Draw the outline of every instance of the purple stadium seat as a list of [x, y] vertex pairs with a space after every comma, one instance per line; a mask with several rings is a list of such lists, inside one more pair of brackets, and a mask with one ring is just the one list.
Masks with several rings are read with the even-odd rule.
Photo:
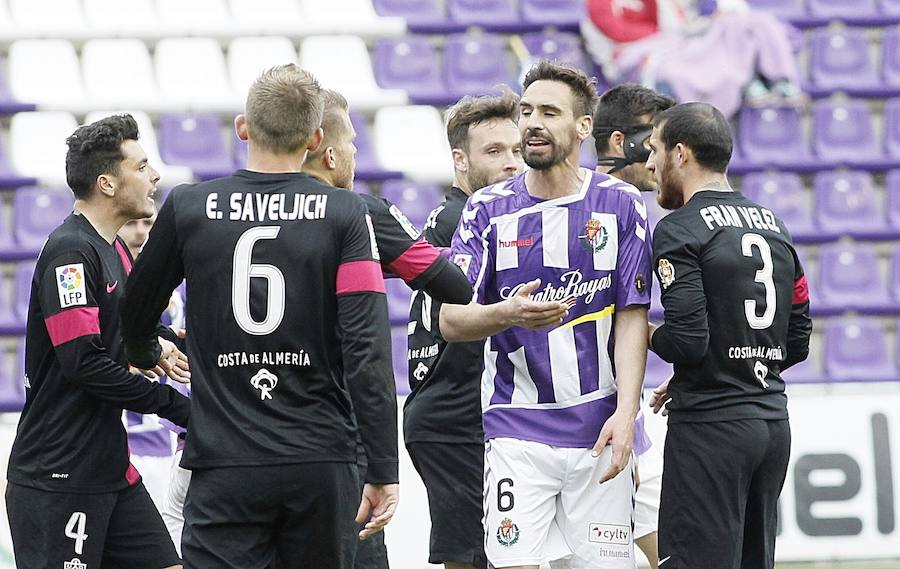
[[0, 61], [0, 114], [11, 114], [19, 112], [35, 111], [37, 108], [35, 104], [18, 101], [13, 95], [10, 89], [7, 78], [7, 73], [5, 61]]
[[748, 0], [748, 4], [753, 8], [772, 13], [780, 19], [793, 21], [806, 19], [808, 17], [804, 5], [804, 0]]
[[382, 16], [396, 16], [405, 18], [410, 31], [417, 33], [449, 33], [463, 31], [466, 26], [449, 20], [441, 7], [441, 3], [437, 0], [373, 0], [375, 10]]
[[890, 167], [891, 163], [885, 156], [881, 144], [876, 140], [872, 116], [868, 104], [860, 99], [846, 101], [821, 101], [815, 104], [813, 110], [814, 126], [813, 149], [819, 160], [834, 165], [844, 165], [876, 170]]
[[468, 26], [474, 26], [481, 27], [487, 30], [501, 32], [519, 32], [534, 28], [536, 26], [523, 22], [512, 0], [447, 0], [447, 8], [451, 21]]
[[548, 59], [571, 65], [584, 71], [593, 73], [591, 64], [583, 50], [581, 38], [578, 34], [542, 31], [523, 34], [522, 39], [530, 55], [536, 59]]
[[898, 375], [894, 362], [889, 357], [888, 343], [882, 323], [877, 319], [865, 319], [848, 318], [828, 320], [825, 324], [825, 369], [829, 377], [835, 381], [888, 381], [897, 379]]
[[205, 180], [229, 175], [234, 171], [233, 162], [225, 143], [222, 120], [216, 115], [204, 113], [202, 114], [183, 114], [163, 115], [160, 119], [158, 131], [161, 157], [166, 164], [188, 166], [198, 178]]
[[764, 166], [776, 167], [782, 170], [804, 172], [812, 171], [818, 168], [817, 161], [810, 151], [804, 132], [802, 115], [798, 109], [786, 106], [782, 107], [756, 108], [746, 107], [741, 111], [739, 122], [739, 144], [747, 161]]
[[882, 25], [883, 20], [876, 4], [876, 0], [854, 0], [850, 3], [846, 0], [808, 0], [807, 8], [810, 16], [827, 20], [839, 20], [848, 24], [859, 25]]
[[880, 13], [885, 20], [890, 19], [892, 23], [896, 24], [899, 18], [900, 20], [900, 0], [880, 0], [879, 5]]
[[644, 389], [656, 388], [662, 383], [671, 378], [673, 373], [673, 366], [663, 360], [653, 352], [651, 350], [647, 355], [647, 361], [646, 370], [644, 378]]
[[355, 158], [356, 168], [356, 178], [363, 180], [383, 180], [402, 177], [402, 173], [383, 169], [377, 159], [371, 143], [369, 124], [361, 113], [351, 111], [350, 116], [356, 135], [354, 143], [357, 148], [357, 153]]
[[[0, 368], [0, 412], [20, 412], [25, 402], [24, 373], [14, 373], [11, 375], [4, 371], [11, 366], [3, 365]], [[0, 364], [6, 364], [6, 358], [9, 356], [5, 353], [0, 353]], [[17, 370], [20, 367], [18, 361], [12, 368]]]
[[820, 367], [820, 362], [811, 352], [809, 357], [803, 361], [782, 372], [782, 378], [787, 386], [799, 384], [822, 383], [829, 381]]
[[392, 353], [392, 360], [396, 390], [398, 395], [409, 395], [410, 392], [408, 374], [408, 362], [407, 358], [408, 342], [407, 330], [405, 326], [396, 326], [391, 329]]
[[581, 0], [521, 0], [521, 10], [524, 21], [538, 25], [542, 27], [552, 26], [558, 29], [564, 29], [578, 31], [579, 24], [585, 15], [585, 2]]
[[892, 237], [896, 234], [887, 226], [883, 204], [871, 175], [867, 172], [855, 171], [830, 171], [817, 174], [813, 182], [817, 223], [820, 231], [825, 235], [835, 236], [848, 235], [857, 238], [879, 239]]
[[741, 192], [749, 199], [772, 210], [787, 226], [795, 242], [806, 242], [822, 240], [822, 236], [813, 222], [811, 194], [805, 188], [802, 180], [798, 174], [770, 172], [748, 174], [742, 178]]
[[66, 189], [43, 189], [31, 187], [17, 189], [13, 201], [14, 223], [13, 234], [17, 245], [20, 250], [36, 255], [51, 231], [57, 227], [72, 211], [74, 200], [72, 193]]
[[868, 97], [884, 96], [884, 90], [874, 64], [869, 54], [869, 42], [863, 31], [855, 28], [846, 28], [838, 30], [822, 29], [813, 31], [810, 43], [810, 80], [812, 84], [807, 90], [814, 95], [827, 95], [835, 91], [844, 91], [852, 95]]
[[900, 232], [900, 170], [895, 170], [888, 173], [885, 179], [885, 188], [887, 195], [887, 214], [889, 226], [895, 231]]
[[375, 77], [380, 87], [387, 89], [403, 89], [407, 91], [411, 101], [416, 104], [445, 105], [456, 101], [448, 93], [443, 83], [438, 56], [429, 39], [424, 36], [409, 36], [404, 38], [385, 38], [378, 41], [375, 47], [373, 65]]
[[728, 173], [732, 175], [739, 176], [752, 172], [764, 169], [763, 165], [753, 163], [745, 155], [741, 147], [738, 139], [736, 133], [734, 133], [734, 141], [732, 155], [728, 167]]
[[359, 194], [372, 195], [374, 194], [371, 188], [366, 182], [362, 181], [358, 181], [354, 180], [353, 187], [353, 191]]
[[[889, 277], [890, 295], [896, 305], [900, 306], [900, 249], [898, 249], [891, 255]], [[900, 359], [900, 352], [898, 352], [898, 359]]]
[[409, 219], [417, 228], [422, 229], [431, 211], [443, 200], [444, 194], [439, 186], [431, 184], [423, 184], [400, 180], [389, 180], [382, 185], [380, 196], [395, 204]]
[[[886, 153], [889, 159], [900, 163], [900, 97], [886, 101], [884, 108], [884, 145]], [[900, 43], [897, 48], [900, 49]]]
[[241, 140], [235, 135], [232, 140], [232, 154], [234, 162], [234, 167], [238, 169], [242, 169], [246, 168], [246, 164], [248, 152], [247, 143]]
[[388, 306], [388, 311], [389, 319], [392, 325], [406, 325], [409, 320], [409, 315], [410, 303], [412, 291], [401, 278], [387, 278], [385, 281]]
[[500, 84], [516, 86], [516, 76], [512, 73], [505, 38], [498, 35], [488, 34], [481, 35], [462, 34], [449, 37], [445, 44], [444, 56], [445, 84], [455, 100], [465, 95], [480, 95], [492, 92]]
[[865, 244], [850, 245], [834, 244], [823, 247], [819, 254], [819, 268], [818, 273], [819, 289], [817, 301], [827, 306], [847, 310], [853, 310], [863, 313], [884, 313], [900, 307], [892, 302], [888, 292], [885, 272], [873, 247]]
[[[882, 80], [887, 90], [891, 89], [896, 92], [900, 91], [900, 28], [896, 27], [886, 29], [882, 35], [881, 46], [882, 61], [881, 66]], [[900, 0], [897, 1], [898, 10], [900, 10]]]
[[29, 261], [17, 263], [14, 271], [13, 284], [13, 310], [16, 317], [22, 325], [24, 332], [24, 326], [27, 320], [28, 309], [30, 298], [32, 281], [36, 263]]
[[23, 177], [16, 173], [11, 166], [7, 157], [6, 150], [0, 140], [0, 187], [16, 187], [29, 185], [33, 185], [37, 183], [37, 179], [32, 177]]

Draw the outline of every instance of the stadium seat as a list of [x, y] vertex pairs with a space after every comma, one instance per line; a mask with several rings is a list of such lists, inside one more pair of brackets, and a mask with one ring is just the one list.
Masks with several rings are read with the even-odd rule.
[[179, 114], [177, 115], [165, 115], [160, 118], [159, 129], [160, 156], [166, 164], [189, 167], [195, 176], [203, 180], [226, 176], [233, 172], [233, 161], [226, 146], [222, 122], [217, 114]]
[[900, 98], [886, 100], [884, 107], [883, 121], [884, 131], [884, 147], [889, 160], [900, 163]]
[[121, 0], [82, 0], [85, 21], [93, 36], [102, 37], [145, 38], [149, 39], [161, 37], [168, 32], [160, 24], [154, 0], [128, 0], [127, 9], [123, 9]]
[[410, 391], [409, 385], [407, 352], [408, 350], [408, 338], [406, 326], [396, 326], [391, 328], [392, 354], [392, 359], [395, 383], [397, 395], [402, 396], [409, 395]]
[[146, 112], [134, 110], [108, 110], [106, 111], [95, 111], [88, 114], [85, 119], [85, 123], [89, 124], [110, 115], [128, 113], [132, 115], [136, 122], [139, 130], [139, 143], [146, 154], [150, 165], [160, 174], [160, 188], [170, 188], [178, 184], [189, 182], [193, 179], [190, 168], [169, 164], [164, 161], [161, 156], [155, 130], [149, 116]]
[[23, 332], [27, 320], [32, 281], [35, 268], [35, 262], [31, 261], [24, 261], [16, 264], [13, 275], [13, 312], [17, 321], [21, 325]]
[[536, 27], [523, 21], [512, 0], [447, 0], [447, 11], [452, 20], [468, 27], [477, 26], [490, 31], [505, 32], [522, 32]]
[[[290, 63], [297, 63], [297, 54], [291, 40], [282, 36], [268, 36], [266, 37], [239, 37], [232, 40], [229, 44], [227, 56], [227, 63], [228, 73], [233, 91], [236, 95], [236, 99], [243, 107], [249, 88], [258, 76], [267, 69], [279, 65]], [[252, 4], [241, 0], [236, 0], [239, 4], [252, 6]]]
[[507, 50], [507, 41], [502, 36], [491, 34], [476, 35], [470, 34], [451, 35], [444, 44], [444, 56], [445, 84], [455, 100], [467, 95], [481, 95], [494, 92], [497, 85], [504, 84], [514, 88], [517, 84], [516, 77], [512, 70], [510, 57]]
[[536, 60], [543, 59], [548, 59], [573, 66], [586, 72], [593, 74], [592, 66], [582, 48], [582, 42], [579, 35], [571, 33], [542, 31], [523, 34], [522, 39], [531, 57]]
[[804, 133], [803, 118], [799, 110], [792, 106], [762, 108], [744, 107], [740, 113], [738, 137], [740, 146], [747, 161], [761, 166], [776, 167], [782, 170], [798, 172], [809, 172], [818, 168], [818, 163], [811, 153]]
[[172, 110], [186, 110], [191, 109], [203, 112], [218, 111], [231, 111], [241, 108], [243, 103], [232, 90], [228, 79], [224, 55], [218, 42], [213, 38], [167, 38], [160, 40], [155, 49], [155, 68], [161, 96]]
[[895, 237], [895, 233], [887, 226], [883, 202], [869, 172], [855, 171], [831, 171], [818, 173], [813, 180], [817, 224], [823, 236], [829, 235], [834, 238], [845, 235], [863, 239], [879, 239]]
[[861, 100], [848, 100], [846, 101], [820, 101], [815, 104], [813, 110], [814, 128], [813, 147], [816, 155], [820, 161], [834, 165], [842, 165], [873, 170], [890, 168], [891, 162], [885, 157], [880, 141], [876, 140], [872, 115], [867, 103]]
[[84, 109], [86, 102], [79, 61], [74, 47], [69, 41], [57, 39], [14, 41], [10, 47], [7, 65], [10, 89], [13, 97], [19, 101], [36, 104], [43, 110], [59, 109], [70, 110]]
[[453, 171], [451, 155], [443, 122], [436, 108], [428, 106], [392, 106], [379, 109], [375, 114], [374, 131], [374, 145], [380, 165], [389, 170], [401, 171], [411, 179], [424, 182], [449, 183], [452, 179]]
[[672, 377], [673, 373], [673, 366], [663, 360], [653, 352], [649, 351], [647, 355], [647, 361], [643, 387], [646, 389], [652, 389], [657, 387]]
[[521, 0], [521, 9], [523, 21], [542, 27], [551, 26], [558, 29], [577, 31], [581, 20], [585, 17], [585, 9], [583, 0]]
[[835, 91], [843, 91], [855, 96], [872, 97], [883, 96], [884, 90], [874, 64], [869, 54], [869, 43], [864, 31], [853, 28], [834, 29], [822, 29], [813, 31], [810, 42], [810, 80], [812, 84], [806, 90], [815, 96], [828, 95]]
[[[83, 47], [81, 60], [85, 88], [92, 105], [104, 107], [132, 107], [151, 110], [157, 107], [159, 99], [151, 58], [145, 42], [137, 39], [94, 39], [86, 41]], [[115, 80], [110, 80], [111, 70], [115, 70]]]
[[404, 180], [388, 180], [382, 185], [380, 195], [395, 204], [419, 230], [423, 228], [431, 211], [440, 204], [445, 195], [439, 186], [432, 184], [417, 184]]
[[808, 0], [807, 9], [810, 16], [832, 21], [837, 20], [854, 25], [882, 25], [883, 20], [876, 4], [876, 0], [854, 0], [850, 3], [845, 0]]
[[742, 178], [741, 191], [747, 198], [770, 209], [785, 223], [795, 242], [803, 242], [818, 241], [824, 239], [813, 222], [811, 194], [805, 188], [801, 177], [794, 173], [769, 172], [748, 174]]
[[359, 36], [377, 37], [389, 35], [400, 35], [406, 32], [406, 23], [403, 18], [382, 16], [377, 13], [372, 4], [372, 0], [327, 0], [327, 8], [323, 8], [323, 0], [300, 0], [304, 15], [308, 23], [317, 33], [326, 34], [353, 34]]
[[9, 86], [6, 62], [0, 60], [0, 115], [12, 114], [18, 112], [22, 112], [33, 111], [37, 109], [36, 104], [19, 101], [13, 94]]
[[788, 369], [781, 372], [782, 377], [788, 389], [791, 385], [802, 384], [825, 383], [830, 380], [821, 368], [820, 359], [811, 351], [809, 357], [805, 360], [796, 364]]
[[383, 106], [405, 104], [408, 98], [404, 91], [397, 89], [381, 89], [375, 80], [370, 57], [363, 39], [357, 36], [343, 35], [309, 37], [303, 40], [300, 50], [300, 66], [312, 73], [321, 84], [338, 91], [346, 97], [353, 110], [371, 110]]
[[[203, 35], [219, 37], [232, 35], [240, 23], [232, 20], [225, 0], [193, 0], [186, 2], [179, 0], [156, 0], [157, 11], [161, 26], [168, 31], [169, 36], [182, 35]], [[204, 67], [192, 67], [193, 72]]]
[[900, 171], [890, 171], [885, 178], [885, 189], [887, 196], [887, 214], [889, 226], [895, 231], [900, 232]]
[[350, 116], [356, 135], [354, 143], [357, 148], [357, 153], [355, 158], [357, 179], [373, 181], [402, 177], [402, 172], [394, 170], [387, 170], [379, 163], [371, 142], [370, 127], [365, 117], [359, 112], [351, 111]]
[[12, 116], [10, 123], [9, 138], [11, 145], [9, 151], [11, 165], [14, 172], [22, 176], [37, 178], [44, 183], [62, 185], [66, 183], [65, 170], [65, 158], [67, 150], [66, 139], [74, 132], [78, 125], [74, 116], [70, 113], [58, 111], [18, 113]]
[[466, 26], [449, 20], [438, 0], [373, 0], [374, 9], [382, 16], [392, 16], [404, 18], [410, 31], [417, 33], [449, 33], [463, 31]]
[[883, 325], [878, 319], [844, 318], [827, 320], [824, 327], [825, 341], [824, 351], [826, 373], [833, 381], [889, 381], [897, 379], [896, 366], [889, 356], [888, 343]]
[[353, 187], [352, 189], [355, 193], [367, 195], [375, 195], [371, 187], [367, 182], [355, 179], [353, 183]]
[[438, 55], [431, 42], [427, 37], [414, 35], [398, 39], [388, 38], [379, 40], [375, 46], [373, 63], [375, 76], [380, 87], [390, 89], [402, 89], [406, 91], [411, 102], [416, 104], [449, 105], [456, 101], [447, 91], [443, 83]]
[[890, 19], [892, 24], [895, 24], [900, 16], [900, 0], [879, 0], [879, 10], [883, 17], [887, 19]]
[[2, 140], [0, 140], [0, 188], [12, 188], [22, 186], [37, 184], [37, 179], [33, 177], [23, 176], [15, 172], [9, 160], [6, 149], [3, 145]]
[[[71, 38], [86, 37], [92, 32], [85, 25], [80, 2], [76, 2], [53, 0], [7, 0], [14, 37], [42, 37], [46, 38], [61, 37]], [[46, 67], [40, 66], [41, 71], [47, 72]], [[47, 64], [46, 59], [42, 63]]]
[[74, 197], [70, 190], [63, 188], [47, 189], [30, 187], [16, 189], [13, 199], [13, 235], [18, 249], [24, 254], [36, 256], [49, 234], [72, 212]]
[[741, 176], [748, 173], [763, 170], [765, 166], [750, 161], [745, 155], [742, 149], [736, 134], [734, 135], [732, 155], [728, 165], [728, 173], [733, 176]]
[[412, 292], [403, 280], [399, 278], [386, 278], [385, 282], [388, 306], [388, 311], [389, 319], [392, 325], [406, 325], [409, 319], [409, 311]]
[[[8, 355], [4, 352], [0, 350], [0, 412], [5, 413], [13, 413], [20, 412], [24, 406], [26, 394], [24, 384], [24, 373], [18, 374], [10, 374], [5, 371], [11, 366], [5, 366]], [[20, 366], [18, 361], [12, 368], [18, 370]], [[24, 351], [20, 352], [23, 356]]]
[[232, 17], [241, 33], [253, 36], [267, 36], [275, 34], [284, 35], [305, 35], [314, 31], [298, 2], [294, 0], [230, 0], [229, 5]]
[[819, 263], [818, 276], [819, 283], [817, 300], [826, 306], [863, 313], [878, 314], [900, 309], [889, 297], [884, 264], [880, 262], [877, 252], [870, 244], [831, 244], [823, 247], [818, 256]]
[[[888, 283], [889, 283], [891, 297], [896, 304], [900, 306], [900, 249], [896, 249], [892, 254], [890, 260], [890, 270]], [[898, 352], [898, 358], [900, 358], [900, 352]]]
[[766, 11], [778, 17], [779, 19], [793, 21], [804, 20], [807, 16], [804, 4], [804, 0], [748, 0], [748, 3], [752, 8]]
[[234, 162], [234, 167], [237, 169], [245, 169], [247, 160], [248, 153], [247, 142], [240, 140], [236, 135], [232, 135], [232, 154]]
[[[893, 91], [893, 93], [900, 93], [900, 27], [891, 27], [884, 30], [881, 41], [881, 69], [882, 79], [886, 89]], [[900, 0], [897, 0], [898, 11], [900, 9]]]

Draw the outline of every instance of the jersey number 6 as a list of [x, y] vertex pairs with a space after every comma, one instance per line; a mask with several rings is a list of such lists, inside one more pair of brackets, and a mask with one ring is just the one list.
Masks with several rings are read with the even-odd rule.
[[[283, 319], [285, 308], [285, 280], [282, 272], [271, 264], [252, 264], [252, 252], [257, 241], [276, 238], [280, 230], [279, 226], [260, 226], [249, 229], [243, 233], [237, 241], [234, 252], [233, 261], [232, 303], [235, 320], [241, 329], [251, 335], [268, 335], [277, 329]], [[253, 320], [250, 310], [250, 286], [251, 278], [264, 278], [267, 282], [267, 299], [265, 316], [262, 321]]]

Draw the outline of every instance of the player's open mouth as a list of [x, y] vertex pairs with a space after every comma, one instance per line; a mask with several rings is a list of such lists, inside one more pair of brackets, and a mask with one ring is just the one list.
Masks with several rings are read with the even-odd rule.
[[534, 148], [548, 146], [550, 145], [550, 142], [545, 139], [535, 138], [526, 139], [526, 146], [530, 148]]

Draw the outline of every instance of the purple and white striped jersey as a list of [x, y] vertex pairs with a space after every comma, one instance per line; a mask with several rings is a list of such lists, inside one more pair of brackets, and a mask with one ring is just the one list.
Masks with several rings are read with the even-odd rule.
[[[553, 329], [529, 330], [515, 326], [485, 341], [482, 404], [485, 439], [508, 437], [563, 447], [589, 448], [594, 445], [604, 422], [616, 409], [616, 384], [613, 367], [613, 327], [615, 311], [631, 305], [649, 305], [652, 274], [650, 237], [647, 227], [647, 212], [640, 193], [632, 186], [610, 176], [581, 169], [584, 181], [578, 194], [547, 200], [532, 197], [526, 189], [525, 173], [474, 193], [468, 200], [452, 244], [451, 258], [467, 275], [475, 289], [475, 301], [490, 305], [512, 296], [523, 284], [540, 277], [541, 285], [530, 297], [538, 301], [566, 301], [571, 307], [566, 321]], [[639, 453], [649, 444], [642, 430], [634, 442]]]

